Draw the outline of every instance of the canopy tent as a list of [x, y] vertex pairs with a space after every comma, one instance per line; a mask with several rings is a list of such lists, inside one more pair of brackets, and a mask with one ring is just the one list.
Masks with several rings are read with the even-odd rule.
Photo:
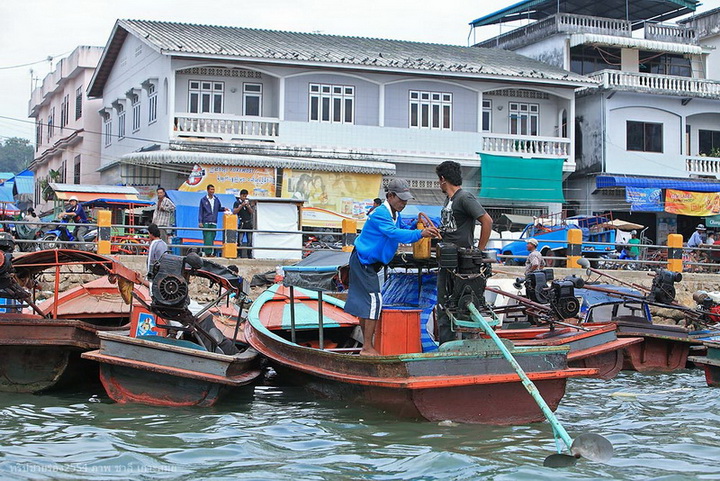
[[95, 200], [101, 198], [106, 199], [129, 200], [139, 200], [139, 193], [135, 187], [129, 186], [103, 185], [74, 184], [56, 183], [50, 183], [49, 186], [54, 191], [56, 199], [61, 200], [68, 200], [72, 197], [76, 197], [79, 202], [86, 202]]
[[671, 189], [699, 192], [720, 192], [720, 182], [685, 178], [670, 178], [640, 177], [616, 175], [598, 175], [596, 178], [596, 189], [628, 187]]
[[155, 205], [155, 202], [147, 200], [129, 199], [103, 198], [98, 198], [87, 201], [81, 203], [83, 207], [92, 208], [133, 208], [150, 206]]
[[618, 229], [623, 231], [642, 230], [646, 226], [638, 224], [618, 219], [614, 219], [614, 220], [600, 224], [601, 226]]
[[562, 187], [563, 170], [564, 158], [527, 158], [481, 153], [481, 188], [479, 197], [489, 199], [495, 199], [538, 202], [565, 202]]
[[[175, 214], [176, 236], [182, 239], [183, 243], [197, 241], [202, 242], [202, 231], [196, 230], [182, 229], [186, 227], [198, 228], [198, 221], [199, 205], [201, 198], [207, 195], [206, 192], [192, 192], [173, 190], [168, 190], [167, 195], [176, 207]], [[235, 201], [235, 197], [230, 194], [215, 194], [220, 201], [222, 206], [231, 209]], [[222, 240], [222, 233], [218, 231], [215, 238], [216, 242]], [[219, 217], [219, 223], [223, 219]], [[218, 227], [223, 227], [220, 223]]]

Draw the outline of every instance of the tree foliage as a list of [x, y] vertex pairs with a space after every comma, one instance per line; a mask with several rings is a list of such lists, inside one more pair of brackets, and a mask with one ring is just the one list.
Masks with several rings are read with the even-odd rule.
[[34, 157], [34, 149], [29, 140], [17, 137], [11, 137], [0, 143], [0, 171], [18, 173], [26, 169]]

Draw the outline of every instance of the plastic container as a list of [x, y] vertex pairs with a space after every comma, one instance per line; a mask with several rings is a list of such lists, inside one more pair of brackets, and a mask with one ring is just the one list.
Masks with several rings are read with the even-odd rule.
[[[422, 238], [416, 242], [412, 244], [413, 250], [413, 257], [416, 259], [426, 259], [430, 258], [431, 254], [431, 238]], [[418, 221], [417, 226], [418, 230], [422, 230], [426, 227], [423, 222]]]
[[422, 311], [417, 309], [383, 309], [381, 316], [376, 328], [374, 347], [382, 355], [393, 355], [413, 353], [418, 353], [422, 352], [421, 338], [420, 319]]

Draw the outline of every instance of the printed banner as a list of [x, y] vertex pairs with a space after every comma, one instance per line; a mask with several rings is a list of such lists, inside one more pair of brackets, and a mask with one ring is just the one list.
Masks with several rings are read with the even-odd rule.
[[[377, 197], [381, 186], [382, 174], [343, 173], [320, 171], [303, 171], [284, 169], [283, 174], [282, 197], [305, 199], [304, 209], [310, 207], [330, 211], [322, 216], [317, 216], [317, 224], [339, 228], [343, 219], [348, 217], [364, 221], [367, 212], [373, 203], [373, 199]], [[306, 220], [310, 221], [310, 214], [307, 220], [304, 214], [303, 219], [303, 225], [310, 225]]]
[[662, 189], [658, 188], [648, 188], [626, 187], [626, 202], [631, 203], [631, 211], [638, 212], [664, 212], [664, 207], [662, 199]]
[[670, 189], [666, 189], [665, 206], [665, 211], [669, 213], [686, 215], [691, 216], [710, 216], [720, 214], [720, 193], [708, 192], [693, 192]]
[[246, 167], [238, 166], [200, 165], [196, 164], [185, 182], [179, 187], [179, 191], [205, 191], [210, 184], [214, 185], [216, 194], [237, 194], [243, 189], [247, 189], [251, 197], [275, 197], [275, 168]]

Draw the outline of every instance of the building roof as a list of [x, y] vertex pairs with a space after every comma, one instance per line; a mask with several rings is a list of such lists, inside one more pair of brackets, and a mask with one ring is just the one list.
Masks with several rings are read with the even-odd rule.
[[89, 88], [89, 97], [100, 97], [105, 83], [127, 35], [131, 34], [164, 55], [239, 61], [254, 63], [268, 63], [403, 73], [413, 72], [435, 75], [481, 78], [511, 78], [525, 82], [559, 83], [571, 86], [592, 85], [589, 80], [581, 76], [515, 53], [501, 50], [372, 38], [339, 36], [233, 27], [136, 20], [118, 20], [114, 28]]
[[642, 28], [642, 21], [647, 20], [661, 22], [694, 12], [698, 4], [696, 0], [606, 0], [600, 2], [593, 0], [523, 0], [515, 4], [474, 20], [469, 24], [475, 27], [521, 20], [539, 20], [553, 15], [557, 13], [569, 13], [578, 15], [628, 20], [632, 22], [635, 28]]

